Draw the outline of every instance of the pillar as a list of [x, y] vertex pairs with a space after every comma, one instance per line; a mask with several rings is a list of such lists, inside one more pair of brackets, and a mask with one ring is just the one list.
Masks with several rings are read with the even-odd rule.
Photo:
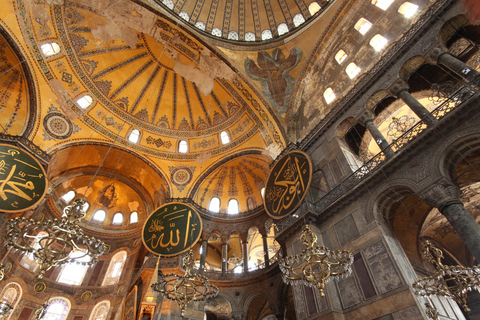
[[480, 80], [480, 73], [474, 69], [450, 54], [445, 48], [437, 47], [431, 51], [428, 57], [430, 60], [430, 62], [445, 66], [456, 74], [475, 85], [478, 84], [474, 82]]
[[265, 268], [268, 268], [270, 266], [269, 259], [268, 243], [267, 239], [268, 239], [267, 235], [262, 235], [263, 244], [264, 254], [264, 262]]
[[371, 112], [367, 110], [357, 117], [357, 120], [364, 125], [371, 134], [373, 138], [382, 151], [385, 153], [386, 157], [393, 157], [394, 153], [386, 139], [380, 131], [376, 126], [373, 121], [374, 116]]
[[244, 240], [242, 240], [241, 244], [242, 244], [243, 262], [243, 269], [244, 273], [247, 273], [248, 271], [248, 241]]
[[447, 219], [456, 232], [464, 242], [466, 247], [473, 255], [478, 262], [480, 262], [480, 227], [476, 221], [466, 209], [460, 199], [460, 189], [449, 181], [447, 180], [441, 180], [428, 188], [421, 193], [420, 196], [426, 203], [439, 209], [439, 210]]
[[228, 261], [227, 263], [228, 255], [228, 241], [224, 241], [223, 243], [222, 241], [222, 274], [225, 274], [227, 271]]
[[405, 81], [401, 80], [397, 80], [390, 89], [390, 92], [402, 100], [419, 118], [425, 121], [428, 125], [432, 125], [436, 123], [437, 119], [416, 99], [408, 92], [409, 86]]
[[208, 241], [205, 237], [205, 239], [202, 239], [202, 245], [201, 243], [202, 253], [200, 257], [200, 271], [203, 272], [205, 271], [205, 265], [207, 253], [208, 247]]

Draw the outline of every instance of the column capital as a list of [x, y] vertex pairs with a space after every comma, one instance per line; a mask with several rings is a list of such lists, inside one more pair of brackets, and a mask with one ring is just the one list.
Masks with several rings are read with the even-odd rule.
[[442, 54], [447, 53], [448, 53], [448, 51], [445, 47], [439, 46], [430, 50], [427, 54], [425, 58], [427, 59], [428, 63], [433, 64], [437, 64], [438, 60], [438, 59]]
[[356, 116], [356, 120], [360, 123], [365, 126], [365, 123], [369, 121], [373, 121], [374, 118], [374, 114], [369, 110], [364, 110], [363, 112]]
[[436, 182], [425, 189], [418, 194], [421, 199], [425, 201], [429, 205], [438, 208], [440, 208], [447, 203], [453, 201], [459, 201], [461, 192], [458, 186], [454, 184], [446, 179], [441, 180]]
[[398, 96], [401, 92], [407, 90], [408, 92], [409, 87], [408, 83], [401, 79], [397, 79], [396, 81], [389, 86], [388, 91], [394, 95], [398, 97]]

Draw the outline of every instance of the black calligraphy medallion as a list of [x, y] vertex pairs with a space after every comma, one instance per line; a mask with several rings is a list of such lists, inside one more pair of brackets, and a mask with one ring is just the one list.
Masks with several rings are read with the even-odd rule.
[[299, 151], [292, 151], [280, 159], [274, 166], [269, 175], [265, 189], [264, 200], [265, 209], [272, 218], [279, 219], [284, 217], [294, 212], [299, 206], [303, 200], [309, 188], [312, 175], [312, 166], [310, 158], [306, 153]]
[[183, 203], [174, 202], [166, 204], [159, 208], [152, 214], [148, 218], [144, 225], [142, 233], [142, 240], [148, 250], [158, 255], [167, 256], [175, 256], [188, 250], [199, 240], [202, 230], [202, 221], [198, 213], [191, 207]]
[[31, 155], [25, 151], [15, 146], [6, 144], [0, 144], [0, 211], [9, 212], [14, 212], [23, 211], [38, 204], [45, 195], [47, 188], [47, 184], [44, 170], [40, 163]]

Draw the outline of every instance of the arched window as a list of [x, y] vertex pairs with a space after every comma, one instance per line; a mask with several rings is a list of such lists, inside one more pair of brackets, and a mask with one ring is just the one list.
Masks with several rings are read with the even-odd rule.
[[257, 206], [256, 203], [255, 198], [252, 196], [247, 199], [247, 206], [248, 210], [252, 210]]
[[138, 142], [140, 138], [140, 131], [137, 129], [132, 129], [128, 137], [128, 141], [129, 141], [133, 143], [138, 143]]
[[239, 36], [237, 31], [233, 31], [233, 30], [229, 32], [227, 38], [230, 40], [239, 40]]
[[72, 190], [64, 194], [61, 198], [64, 202], [68, 204], [69, 203], [73, 200], [75, 196], [75, 192]]
[[342, 64], [347, 58], [348, 57], [344, 50], [340, 50], [336, 53], [335, 57], [336, 61], [340, 64]]
[[295, 27], [297, 27], [304, 23], [305, 21], [305, 19], [301, 13], [296, 14], [293, 18], [293, 23]]
[[319, 4], [317, 2], [313, 2], [309, 5], [308, 9], [311, 15], [312, 16], [316, 14], [321, 8]]
[[256, 39], [256, 37], [254, 33], [252, 32], [249, 32], [245, 33], [245, 41], [255, 41]]
[[280, 23], [277, 28], [277, 30], [280, 37], [282, 35], [288, 33], [289, 30], [287, 24], [285, 23]]
[[105, 301], [99, 302], [93, 309], [90, 317], [89, 320], [103, 320], [107, 319], [108, 312], [110, 307], [110, 301], [106, 300]]
[[61, 49], [58, 43], [56, 42], [50, 42], [41, 45], [40, 48], [45, 57], [47, 58], [51, 57], [60, 53]]
[[86, 200], [83, 206], [83, 208], [85, 212], [88, 211], [90, 205], [89, 204]]
[[418, 9], [418, 5], [413, 4], [409, 2], [405, 2], [399, 7], [398, 12], [403, 15], [407, 18], [411, 18], [416, 12]]
[[171, 0], [164, 0], [162, 1], [164, 5], [168, 7], [169, 9], [173, 10], [174, 8], [174, 2]]
[[330, 104], [336, 97], [334, 93], [332, 87], [331, 89], [330, 87], [326, 89], [324, 93], [324, 99], [326, 100], [327, 104]]
[[262, 31], [261, 35], [261, 39], [264, 40], [268, 40], [273, 38], [272, 32], [271, 31], [267, 29], [267, 30]]
[[84, 110], [86, 109], [93, 104], [93, 99], [90, 95], [86, 94], [76, 100], [77, 105], [82, 109]]
[[230, 139], [228, 133], [226, 131], [222, 131], [220, 135], [221, 140], [222, 144], [226, 144], [230, 143]]
[[185, 11], [180, 11], [179, 14], [179, 16], [183, 19], [188, 22], [190, 19], [189, 14]]
[[49, 300], [49, 303], [44, 316], [42, 319], [45, 320], [64, 320], [67, 318], [70, 308], [70, 303], [68, 299], [59, 297], [56, 297]]
[[212, 29], [211, 34], [218, 37], [222, 37], [222, 30], [217, 27], [216, 27]]
[[103, 281], [102, 286], [111, 285], [118, 283], [119, 280], [126, 260], [127, 255], [126, 251], [120, 251], [113, 256], [109, 264], [105, 277]]
[[265, 196], [265, 188], [264, 186], [261, 190], [261, 195], [263, 199]]
[[84, 277], [89, 266], [87, 264], [90, 260], [89, 256], [83, 252], [78, 250], [77, 251], [73, 251], [70, 255], [71, 258], [79, 258], [74, 262], [70, 262], [65, 264], [62, 269], [57, 279], [57, 282], [72, 285], [81, 285]]
[[345, 70], [348, 76], [352, 79], [354, 78], [360, 73], [361, 69], [353, 62], [351, 62], [346, 68], [346, 70]]
[[106, 218], [106, 213], [105, 211], [100, 209], [101, 210], [97, 210], [94, 214], [92, 220], [99, 222], [103, 222]]
[[229, 214], [238, 214], [239, 212], [239, 205], [237, 200], [235, 199], [230, 199], [228, 203], [227, 212]]
[[216, 197], [212, 197], [214, 198], [211, 198], [209, 206], [209, 211], [217, 213], [220, 211], [220, 199]]
[[360, 34], [364, 35], [368, 32], [372, 25], [372, 23], [367, 20], [363, 18], [362, 18], [358, 20], [354, 27]]
[[374, 36], [369, 43], [376, 51], [379, 51], [384, 48], [388, 41], [388, 40], [381, 35], [379, 34], [378, 34]]
[[385, 10], [392, 4], [394, 0], [372, 0], [372, 2], [370, 2], [379, 8], [383, 10]]
[[124, 218], [122, 213], [121, 212], [117, 212], [114, 216], [112, 221], [112, 225], [119, 225], [123, 224], [123, 222]]
[[195, 27], [199, 29], [200, 30], [205, 31], [206, 27], [205, 23], [201, 21], [197, 21], [195, 24]]
[[186, 140], [181, 140], [179, 143], [178, 148], [178, 152], [181, 153], [187, 153], [188, 151], [188, 144]]
[[[30, 270], [34, 272], [35, 272], [38, 266], [38, 265], [34, 257], [34, 256], [33, 252], [26, 252], [21, 261], [21, 264]], [[40, 240], [44, 237], [48, 236], [47, 232], [41, 231], [43, 232], [39, 232], [33, 240], [31, 246], [36, 250], [40, 248], [41, 244], [40, 245]]]
[[131, 224], [138, 223], [138, 213], [135, 211], [131, 213], [130, 216], [129, 223]]
[[[10, 314], [10, 316], [14, 312], [17, 305], [20, 300], [22, 295], [22, 291], [21, 287], [18, 283], [14, 282], [11, 282], [4, 287], [0, 295], [0, 301], [4, 301], [8, 303], [13, 309]], [[3, 318], [4, 319], [9, 319], [10, 317], [11, 316]]]

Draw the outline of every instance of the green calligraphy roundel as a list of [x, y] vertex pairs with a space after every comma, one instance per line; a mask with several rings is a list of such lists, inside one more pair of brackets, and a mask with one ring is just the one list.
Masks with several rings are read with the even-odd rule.
[[0, 144], [0, 211], [9, 212], [17, 212], [26, 210], [38, 204], [43, 198], [46, 192], [47, 188], [46, 174], [41, 164], [31, 155], [22, 149], [12, 145], [4, 144]]
[[155, 254], [163, 256], [175, 256], [188, 250], [199, 240], [202, 230], [202, 221], [199, 215], [193, 208], [188, 205], [183, 203], [173, 202], [164, 205], [153, 212], [145, 222], [142, 233], [142, 240], [147, 249]]
[[279, 219], [284, 217], [294, 212], [300, 205], [306, 195], [309, 188], [312, 176], [312, 166], [311, 161], [308, 155], [301, 151], [291, 151], [280, 159], [274, 166], [269, 175], [265, 189], [264, 198], [264, 205], [267, 212], [272, 218]]

